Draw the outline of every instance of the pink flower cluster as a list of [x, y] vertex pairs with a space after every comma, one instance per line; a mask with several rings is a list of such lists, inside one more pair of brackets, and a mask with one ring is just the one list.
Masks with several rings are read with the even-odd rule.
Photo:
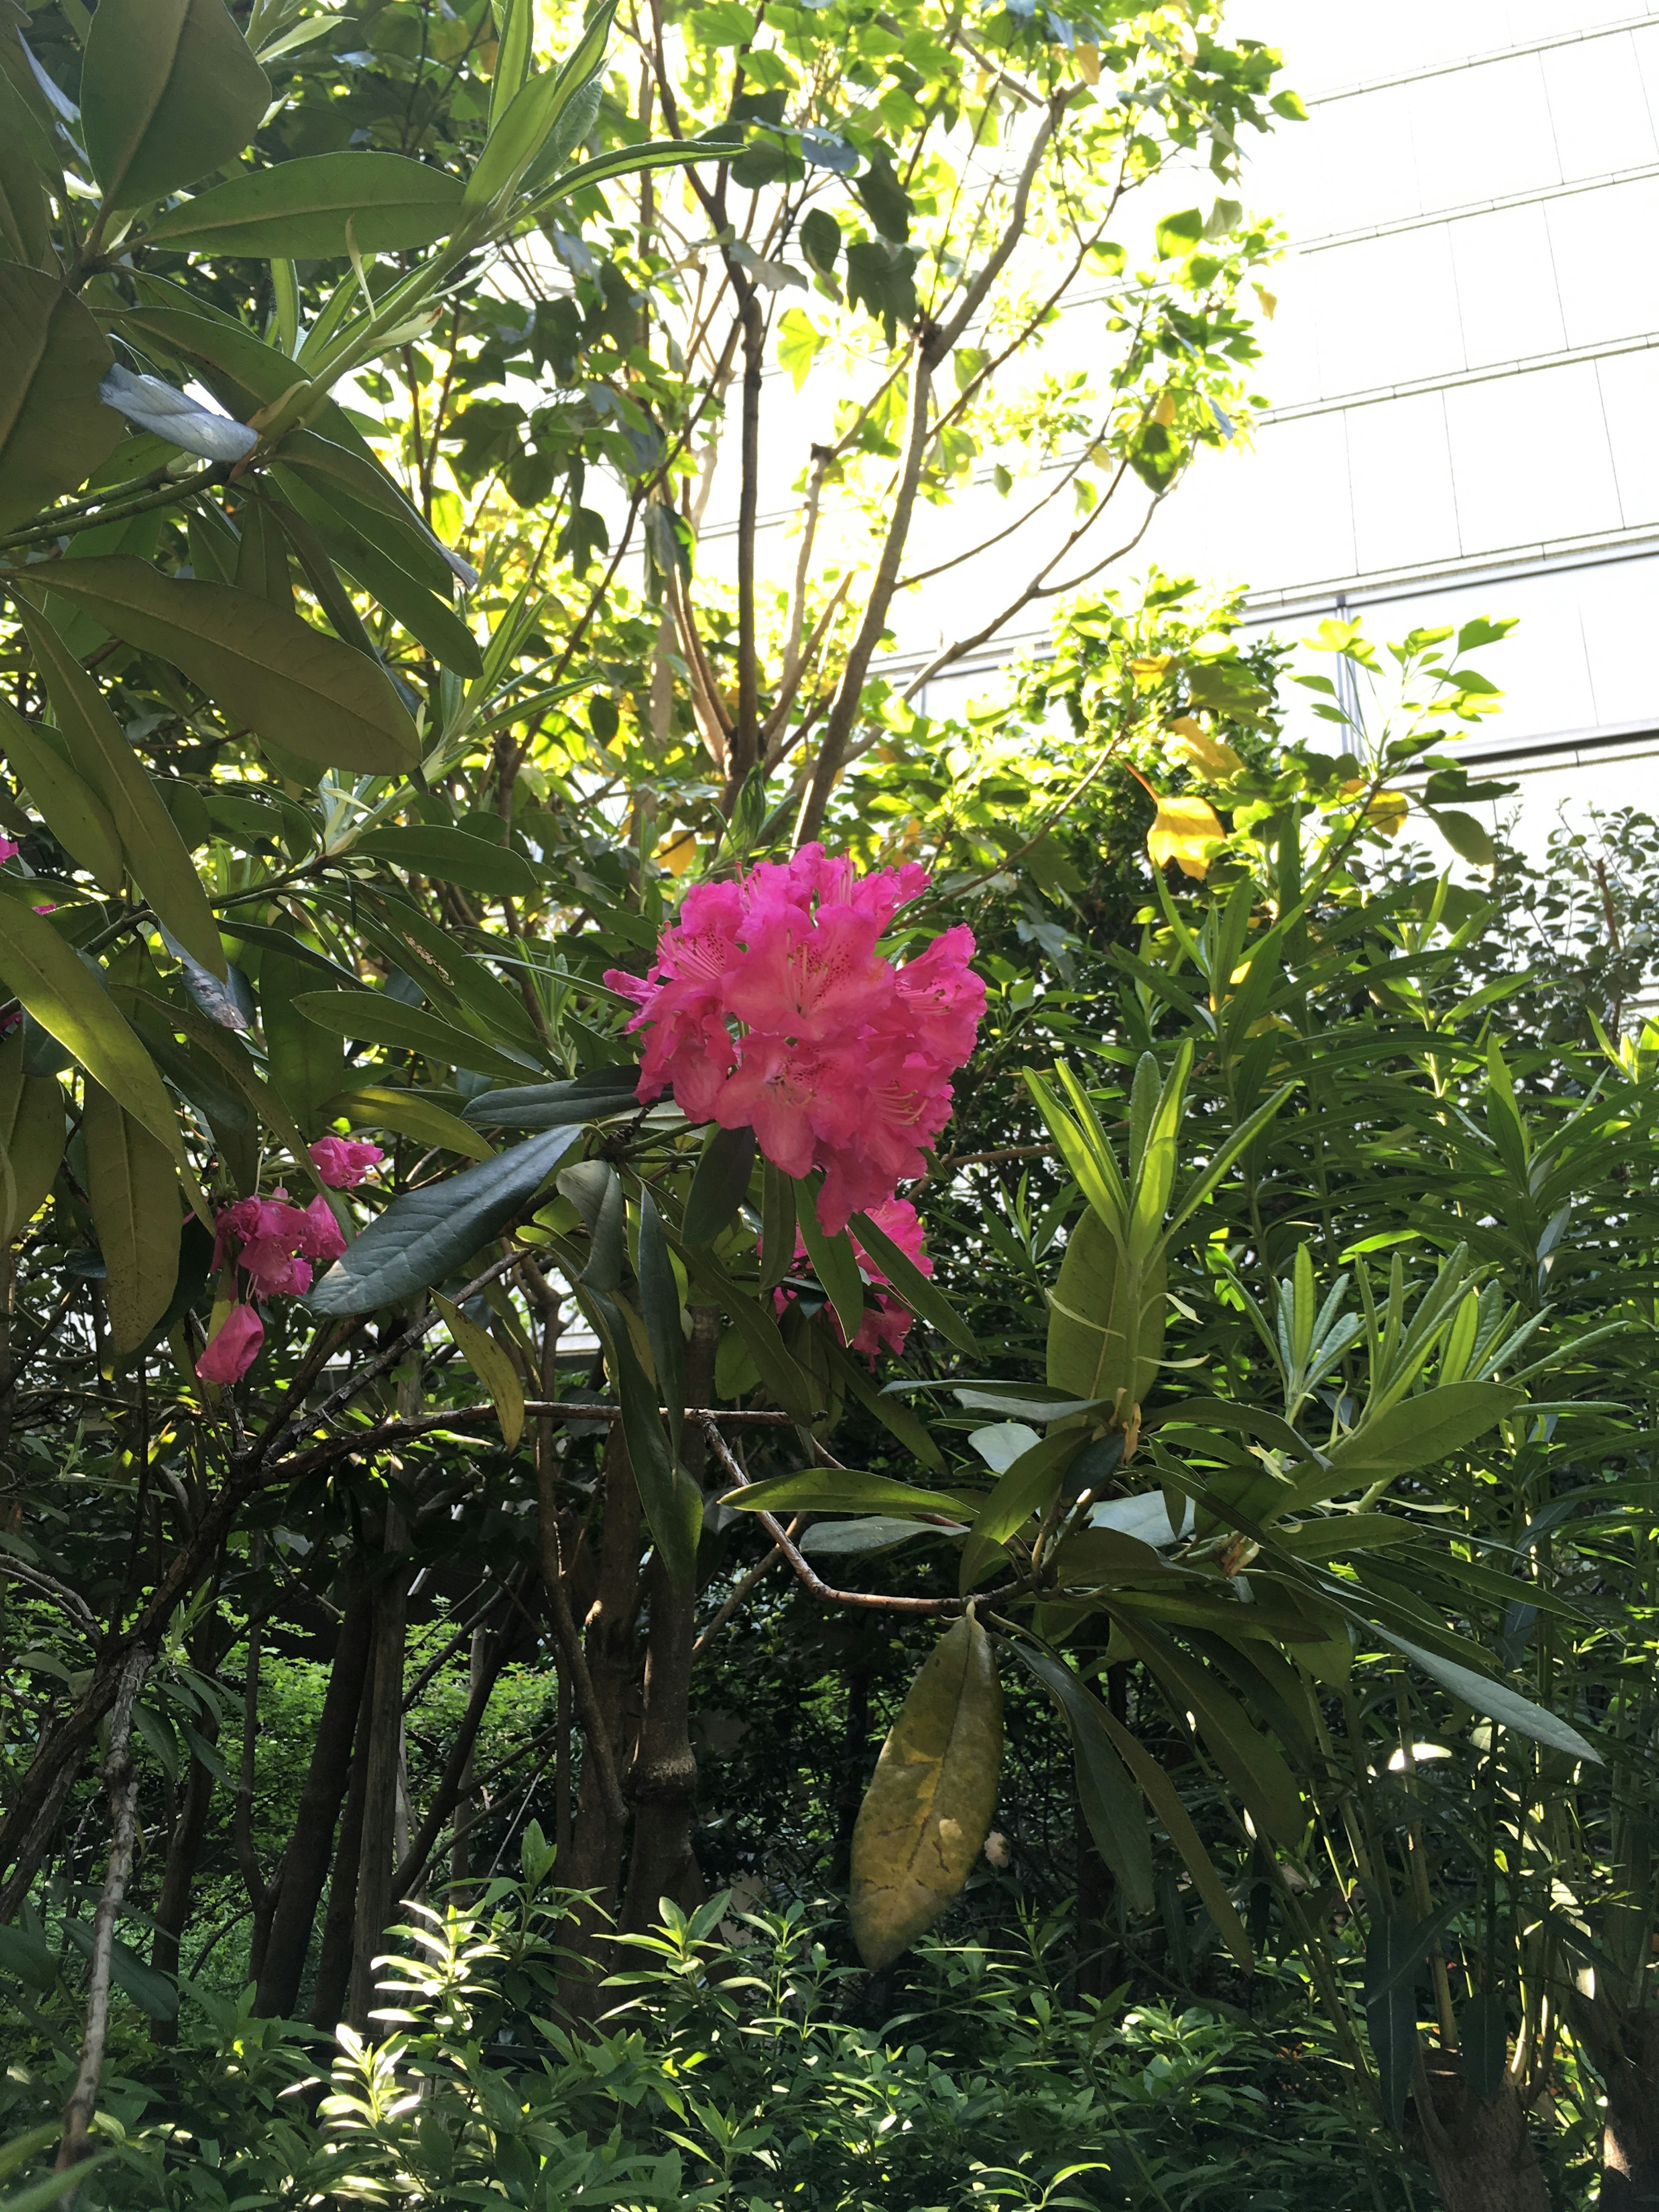
[[[304, 1208], [290, 1201], [280, 1188], [267, 1200], [255, 1196], [240, 1200], [217, 1215], [213, 1268], [225, 1267], [236, 1244], [235, 1265], [246, 1276], [248, 1290], [258, 1298], [302, 1295], [310, 1288], [313, 1265], [330, 1263], [345, 1252], [345, 1239], [327, 1200], [319, 1195]], [[263, 1343], [264, 1324], [252, 1302], [236, 1300], [204, 1349], [195, 1370], [202, 1379], [216, 1383], [233, 1383], [250, 1368]], [[363, 1142], [327, 1136], [311, 1146], [309, 1154], [323, 1182], [334, 1188], [355, 1188], [383, 1155], [380, 1147]]]
[[927, 872], [916, 863], [857, 878], [851, 862], [809, 844], [786, 864], [763, 863], [740, 880], [696, 885], [659, 940], [656, 962], [645, 979], [611, 970], [605, 981], [639, 1006], [629, 1029], [648, 1030], [638, 1096], [646, 1103], [670, 1084], [690, 1119], [754, 1128], [762, 1152], [792, 1177], [823, 1169], [818, 1216], [829, 1234], [891, 1199], [899, 1180], [924, 1172], [923, 1150], [950, 1119], [952, 1075], [969, 1056], [986, 1002], [985, 985], [969, 966], [975, 942], [967, 927], [952, 927], [901, 968], [882, 956], [877, 943], [896, 909], [927, 885]]
[[[902, 1347], [914, 1316], [896, 1299], [878, 1297], [866, 1304], [862, 1322], [848, 1349], [866, 1355], [872, 1368], [878, 1353], [884, 1352], [899, 1352]], [[923, 1228], [914, 1206], [905, 1200], [890, 1199], [869, 1209], [869, 1218], [913, 1262], [922, 1274], [932, 1277], [934, 1264], [923, 1249]], [[890, 1279], [854, 1234], [850, 1241], [860, 1273], [867, 1285], [888, 1286]], [[794, 1295], [781, 1289], [775, 1293], [775, 1304], [781, 1314]], [[798, 1236], [794, 1256], [797, 1266], [807, 1255], [805, 1238]], [[844, 1337], [838, 1316], [832, 1307], [827, 1309], [837, 1334]]]

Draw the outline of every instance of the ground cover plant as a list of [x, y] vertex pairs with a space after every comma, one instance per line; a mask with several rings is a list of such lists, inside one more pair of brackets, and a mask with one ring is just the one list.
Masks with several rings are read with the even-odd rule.
[[[1638, 1026], [1647, 824], [1629, 819], [1530, 879], [1481, 826], [1455, 738], [1496, 704], [1501, 620], [1382, 645], [1328, 623], [1316, 744], [1291, 738], [1278, 649], [1238, 647], [1232, 604], [1121, 566], [1198, 452], [1241, 434], [1273, 232], [1239, 197], [1249, 134], [1297, 118], [1273, 55], [1195, 6], [1106, 10], [532, 7], [41, 0], [0, 38], [2, 817], [3, 1808], [0, 1881], [9, 2208], [88, 2202], [1186, 2205], [1639, 2206], [1659, 2198], [1653, 1881], [1652, 1032]], [[918, 667], [886, 658], [899, 611], [960, 562], [992, 611]], [[945, 713], [930, 685], [1042, 609], [1050, 629], [986, 702]], [[1620, 943], [1552, 942], [1595, 888]], [[1409, 841], [1431, 819], [1461, 864], [1437, 875]], [[790, 537], [767, 511], [795, 438]], [[1043, 343], [1085, 326], [1086, 370]]]

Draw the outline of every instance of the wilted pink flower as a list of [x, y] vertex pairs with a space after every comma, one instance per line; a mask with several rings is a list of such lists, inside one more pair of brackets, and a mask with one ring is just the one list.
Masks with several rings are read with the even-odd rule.
[[3, 866], [17, 854], [20, 849], [18, 841], [0, 835], [0, 866]]
[[[872, 1367], [879, 1352], [901, 1352], [914, 1316], [896, 1299], [878, 1297], [866, 1302], [862, 1322], [848, 1348], [867, 1356]], [[894, 1198], [869, 1209], [869, 1217], [927, 1277], [933, 1273], [933, 1263], [923, 1248], [924, 1231], [915, 1209], [908, 1201]], [[889, 1286], [890, 1279], [853, 1232], [850, 1240], [858, 1267], [866, 1285]], [[797, 1265], [808, 1255], [805, 1237], [798, 1236], [794, 1257]], [[775, 1304], [781, 1314], [793, 1295], [781, 1290], [775, 1293]], [[839, 1317], [832, 1307], [828, 1310], [837, 1335], [842, 1335]]]
[[263, 1343], [264, 1328], [258, 1314], [251, 1304], [234, 1303], [197, 1363], [196, 1372], [201, 1380], [227, 1385], [238, 1380], [251, 1366]]
[[975, 943], [967, 927], [948, 929], [916, 959], [899, 968], [879, 951], [879, 935], [899, 907], [927, 886], [927, 872], [915, 863], [859, 878], [847, 859], [831, 859], [812, 844], [783, 864], [763, 863], [741, 881], [696, 886], [659, 942], [657, 962], [644, 979], [611, 970], [605, 982], [639, 1007], [629, 1029], [647, 1030], [638, 1097], [653, 1099], [669, 1082], [689, 1118], [753, 1127], [762, 1152], [793, 1177], [823, 1170], [818, 1217], [830, 1234], [891, 1200], [898, 1181], [923, 1172], [923, 1150], [950, 1119], [952, 1074], [969, 1057], [985, 1003], [985, 986], [969, 965]]
[[302, 1212], [299, 1249], [307, 1259], [320, 1263], [331, 1262], [342, 1255], [346, 1249], [346, 1241], [337, 1219], [326, 1200], [319, 1195]]
[[333, 1188], [355, 1188], [385, 1156], [381, 1148], [371, 1143], [329, 1135], [310, 1145], [309, 1155], [323, 1182]]
[[331, 1262], [345, 1250], [345, 1239], [326, 1200], [319, 1195], [303, 1209], [289, 1200], [286, 1191], [278, 1189], [270, 1199], [246, 1198], [223, 1210], [217, 1218], [214, 1266], [222, 1267], [229, 1252], [229, 1239], [234, 1237], [241, 1247], [236, 1261], [260, 1297], [302, 1295], [311, 1287], [313, 1262]]

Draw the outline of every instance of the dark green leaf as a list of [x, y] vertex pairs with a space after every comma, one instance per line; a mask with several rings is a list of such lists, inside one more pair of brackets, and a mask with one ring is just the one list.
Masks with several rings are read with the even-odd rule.
[[1410, 1660], [1459, 1700], [1504, 1725], [1549, 1747], [1601, 1765], [1602, 1757], [1573, 1727], [1501, 1683], [1372, 1623], [1372, 1632]]
[[684, 1413], [684, 1342], [682, 1327], [680, 1296], [659, 1212], [649, 1191], [641, 1196], [637, 1273], [641, 1310], [662, 1401], [668, 1414], [671, 1435], [678, 1436]]
[[1152, 1855], [1141, 1796], [1113, 1744], [1100, 1702], [1060, 1657], [1020, 1638], [1009, 1644], [1016, 1657], [1051, 1691], [1065, 1716], [1073, 1742], [1079, 1797], [1097, 1850], [1122, 1888], [1131, 1911], [1146, 1913], [1153, 1908]]
[[1087, 1442], [1081, 1430], [1054, 1430], [1024, 1452], [1000, 1475], [975, 1522], [962, 1558], [960, 1588], [964, 1597], [1001, 1556], [1003, 1544], [1034, 1515], [1043, 1512], [1058, 1497], [1065, 1468]]
[[980, 1358], [980, 1347], [970, 1330], [938, 1286], [918, 1269], [907, 1254], [866, 1213], [854, 1215], [852, 1226], [871, 1259], [876, 1262], [902, 1303], [916, 1316], [926, 1321], [970, 1356]]
[[986, 1502], [983, 1493], [924, 1490], [887, 1477], [855, 1470], [817, 1468], [773, 1478], [726, 1493], [722, 1502], [740, 1510], [780, 1513], [866, 1511], [890, 1516], [941, 1516], [954, 1521], [972, 1520]]
[[[128, 1945], [117, 1937], [112, 1941], [111, 1978], [153, 2021], [173, 2020], [178, 2011], [178, 1990], [172, 1979], [149, 1966]], [[94, 1935], [91, 1926], [75, 1919], [64, 1922], [64, 1935], [88, 1960], [93, 1955]]]
[[671, 1580], [682, 1589], [692, 1585], [702, 1522], [702, 1498], [696, 1485], [679, 1468], [659, 1414], [657, 1393], [647, 1375], [633, 1343], [629, 1314], [618, 1300], [589, 1291], [587, 1302], [605, 1340], [606, 1355], [618, 1393], [629, 1461], [652, 1534]]
[[732, 1221], [747, 1194], [756, 1151], [754, 1131], [746, 1126], [732, 1129], [714, 1127], [694, 1174], [684, 1211], [683, 1233], [689, 1243], [700, 1244], [712, 1242]]
[[501, 1089], [480, 1094], [464, 1109], [463, 1118], [471, 1125], [516, 1128], [547, 1128], [592, 1121], [640, 1110], [636, 1095], [637, 1069], [631, 1067], [592, 1069], [569, 1081]]
[[863, 1324], [864, 1285], [850, 1238], [845, 1230], [832, 1238], [823, 1230], [813, 1196], [809, 1190], [807, 1205], [797, 1212], [797, 1227], [818, 1281], [828, 1295], [840, 1323], [844, 1341], [850, 1345]]
[[307, 1302], [315, 1312], [330, 1316], [361, 1314], [398, 1303], [443, 1280], [489, 1242], [531, 1202], [578, 1136], [574, 1128], [547, 1132], [442, 1182], [406, 1193], [378, 1218], [313, 1287]]
[[416, 1051], [444, 1064], [507, 1079], [525, 1070], [526, 1062], [499, 1050], [472, 1034], [420, 1008], [408, 1006], [380, 992], [304, 993], [294, 1001], [295, 1012], [333, 1034], [355, 1040]]
[[1415, 1978], [1423, 1964], [1426, 1942], [1414, 1920], [1384, 1912], [1374, 1916], [1367, 1935], [1364, 1980], [1367, 2030], [1376, 2066], [1384, 2118], [1395, 2135], [1403, 2134], [1406, 2106], [1416, 2061], [1418, 2033]]

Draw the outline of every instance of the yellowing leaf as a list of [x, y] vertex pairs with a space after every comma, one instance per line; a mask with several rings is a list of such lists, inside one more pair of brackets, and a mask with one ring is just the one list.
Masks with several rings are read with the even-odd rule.
[[1276, 295], [1259, 284], [1253, 286], [1266, 319], [1271, 321], [1274, 317], [1278, 302]]
[[1002, 1741], [1002, 1697], [989, 1638], [975, 1620], [963, 1617], [948, 1629], [918, 1674], [884, 1745], [856, 1825], [852, 1850], [851, 1922], [860, 1954], [872, 1970], [887, 1965], [935, 1921], [959, 1893], [988, 1832], [999, 1780]]
[[1171, 720], [1167, 726], [1181, 741], [1177, 750], [1213, 780], [1220, 781], [1242, 771], [1245, 763], [1230, 745], [1216, 738], [1192, 716], [1181, 716]]
[[1203, 879], [1211, 863], [1210, 845], [1225, 839], [1227, 831], [1212, 808], [1200, 798], [1187, 797], [1158, 797], [1157, 817], [1147, 838], [1147, 848], [1153, 867], [1162, 870], [1171, 860], [1190, 878]]
[[1100, 73], [1100, 60], [1097, 48], [1094, 45], [1079, 41], [1073, 51], [1079, 72], [1085, 82], [1091, 86], [1098, 82]]
[[1167, 390], [1161, 393], [1152, 410], [1152, 421], [1163, 427], [1168, 427], [1175, 422], [1176, 404], [1174, 395]]
[[525, 1419], [524, 1399], [518, 1378], [507, 1353], [487, 1332], [468, 1319], [451, 1301], [434, 1291], [433, 1300], [467, 1363], [488, 1393], [495, 1407], [507, 1450], [515, 1450], [522, 1435]]
[[694, 863], [697, 854], [697, 842], [694, 832], [685, 830], [667, 839], [659, 847], [655, 857], [658, 864], [677, 878], [684, 876]]
[[1385, 838], [1391, 839], [1398, 836], [1406, 824], [1409, 811], [1409, 802], [1406, 794], [1397, 791], [1385, 791], [1378, 793], [1365, 810], [1365, 817], [1368, 823]]
[[1173, 655], [1164, 654], [1131, 659], [1128, 666], [1138, 690], [1152, 689], [1159, 683], [1172, 663]]

